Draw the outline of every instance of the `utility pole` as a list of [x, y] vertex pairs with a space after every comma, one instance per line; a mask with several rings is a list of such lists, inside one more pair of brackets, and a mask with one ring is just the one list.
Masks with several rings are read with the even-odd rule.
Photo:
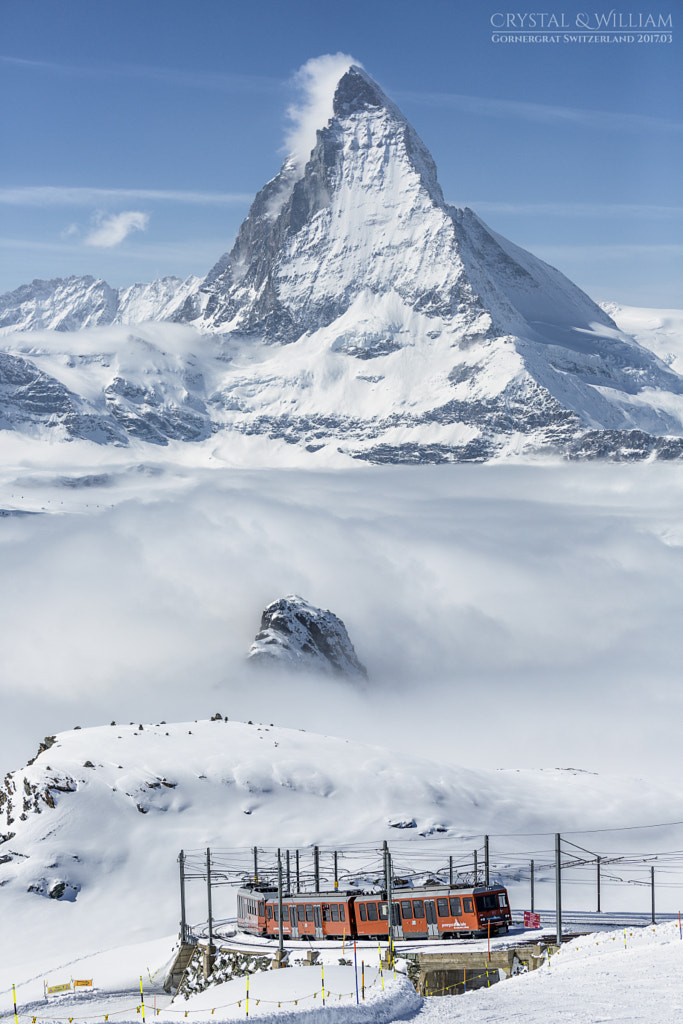
[[558, 832], [555, 836], [556, 883], [556, 942], [558, 947], [561, 945], [562, 937], [561, 873], [561, 836]]
[[280, 961], [282, 961], [283, 949], [283, 904], [282, 881], [282, 869], [281, 852], [278, 848], [278, 923], [279, 943]]
[[485, 844], [485, 884], [488, 888], [490, 877], [489, 850], [489, 837], [487, 834], [484, 838]]
[[477, 884], [478, 874], [478, 853], [476, 849], [474, 851], [474, 886], [478, 885]]
[[296, 888], [297, 894], [300, 893], [300, 857], [298, 848], [295, 852], [296, 870]]
[[288, 849], [286, 852], [286, 884], [287, 892], [290, 893], [291, 891], [291, 881], [290, 858], [290, 852]]
[[601, 857], [597, 856], [596, 860], [597, 870], [597, 912], [600, 913], [601, 911]]
[[391, 856], [388, 849], [387, 841], [383, 841], [383, 857], [384, 863], [385, 885], [387, 900], [388, 932], [390, 951], [393, 947], [393, 917], [392, 894], [392, 877]]
[[258, 885], [258, 851], [256, 845], [253, 848], [254, 872], [254, 883]]
[[186, 917], [185, 890], [185, 855], [182, 849], [179, 856], [180, 886], [181, 926], [181, 941], [183, 944], [186, 940], [186, 930], [187, 932]]
[[532, 859], [530, 863], [530, 897], [531, 903], [530, 907], [532, 914], [535, 909], [534, 874], [534, 860]]
[[338, 884], [338, 854], [336, 850], [334, 852], [334, 887], [335, 891], [338, 890], [339, 885]]
[[453, 887], [453, 857], [449, 855], [449, 886]]
[[314, 862], [314, 881], [315, 891], [318, 892], [320, 891], [319, 862], [319, 850], [318, 846], [314, 846], [313, 852]]
[[650, 873], [651, 871], [651, 916], [652, 924], [655, 925], [655, 889], [654, 870], [654, 866], [651, 866]]
[[207, 896], [208, 906], [208, 944], [204, 954], [204, 965], [203, 970], [204, 978], [208, 979], [211, 975], [213, 971], [215, 948], [213, 942], [213, 926], [211, 890], [211, 869], [210, 848], [207, 848], [206, 853]]

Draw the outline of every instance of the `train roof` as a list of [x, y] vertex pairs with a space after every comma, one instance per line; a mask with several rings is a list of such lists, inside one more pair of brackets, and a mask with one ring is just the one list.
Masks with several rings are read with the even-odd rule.
[[[446, 883], [428, 886], [396, 888], [392, 890], [392, 901], [410, 898], [430, 898], [457, 895], [476, 895], [505, 890], [504, 885], [500, 884], [477, 886], [451, 886]], [[386, 891], [343, 890], [291, 892], [283, 891], [282, 896], [285, 900], [305, 903], [313, 901], [333, 902], [356, 896], [366, 900], [374, 898], [380, 901], [386, 900]], [[278, 895], [277, 887], [249, 883], [240, 887], [237, 893], [259, 899], [277, 900]]]

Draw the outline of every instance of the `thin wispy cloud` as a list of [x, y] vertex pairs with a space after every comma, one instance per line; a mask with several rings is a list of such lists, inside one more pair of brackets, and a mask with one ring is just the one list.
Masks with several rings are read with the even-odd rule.
[[63, 64], [55, 62], [32, 60], [0, 54], [0, 64], [20, 70], [36, 73], [48, 73], [57, 75], [101, 78], [135, 77], [191, 87], [230, 92], [273, 93], [280, 91], [284, 84], [283, 80], [268, 76], [237, 74], [206, 70], [199, 71], [140, 65], [116, 64], [104, 64], [100, 66]]
[[84, 239], [86, 245], [103, 248], [111, 248], [117, 246], [134, 231], [145, 231], [149, 221], [149, 215], [139, 211], [125, 211], [121, 213], [101, 217], [96, 228]]
[[616, 244], [576, 245], [567, 245], [551, 246], [530, 244], [528, 248], [543, 259], [591, 259], [598, 258], [606, 260], [614, 260], [622, 258], [645, 258], [652, 257], [673, 258], [683, 256], [683, 244]]
[[665, 219], [683, 216], [683, 206], [665, 206], [653, 204], [618, 204], [563, 202], [527, 203], [468, 200], [457, 205], [467, 206], [479, 213], [555, 216], [564, 217], [615, 217], [620, 219], [624, 217], [643, 217]]
[[563, 124], [574, 124], [578, 126], [605, 129], [647, 131], [660, 131], [683, 133], [683, 123], [660, 117], [625, 112], [583, 109], [498, 98], [488, 98], [452, 93], [440, 93], [413, 91], [394, 91], [397, 102], [407, 101], [441, 107], [447, 107], [474, 115], [513, 118], [554, 125]]
[[243, 193], [227, 193], [175, 190], [127, 189], [114, 189], [83, 187], [38, 186], [0, 188], [0, 203], [21, 206], [92, 206], [103, 202], [118, 201], [134, 201], [167, 202], [194, 205], [217, 205], [244, 204], [252, 201], [254, 195]]

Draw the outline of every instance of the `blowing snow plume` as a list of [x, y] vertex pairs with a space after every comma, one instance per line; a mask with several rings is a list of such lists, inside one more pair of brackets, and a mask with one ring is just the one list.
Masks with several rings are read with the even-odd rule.
[[287, 117], [291, 126], [285, 137], [284, 149], [289, 154], [300, 169], [304, 167], [316, 142], [316, 131], [325, 126], [333, 114], [333, 101], [335, 90], [340, 79], [351, 65], [363, 66], [351, 56], [339, 52], [333, 55], [329, 54], [310, 59], [295, 74], [294, 83], [301, 94], [301, 102], [290, 105], [287, 110]]

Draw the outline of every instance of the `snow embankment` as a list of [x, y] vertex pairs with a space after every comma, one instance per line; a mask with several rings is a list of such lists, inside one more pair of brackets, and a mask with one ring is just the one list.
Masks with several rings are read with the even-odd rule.
[[672, 1024], [683, 1015], [683, 989], [680, 979], [683, 962], [683, 949], [678, 922], [653, 927], [587, 935], [568, 943], [546, 964], [533, 973], [517, 976], [490, 989], [483, 989], [461, 996], [428, 999], [418, 1017], [419, 1023], [466, 1020], [468, 1024], [490, 1024], [494, 1021], [524, 1020], [524, 1024], [545, 1024], [562, 1021], [578, 1024], [595, 1024], [600, 1021], [619, 1021], [625, 1024]]
[[[324, 977], [320, 965], [316, 965], [254, 974], [249, 979], [248, 999], [248, 1016], [264, 1021], [275, 1018], [282, 1023], [308, 1019], [321, 1012], [336, 1024], [383, 1024], [418, 1012], [422, 1002], [408, 978], [401, 973], [385, 972], [383, 979], [376, 967], [365, 969], [365, 991], [363, 999], [361, 965], [356, 972], [352, 966], [324, 966]], [[179, 1000], [158, 1015], [158, 1021], [172, 1022], [187, 1013], [192, 1021], [241, 1021], [247, 1016], [247, 978], [240, 977], [218, 986], [211, 987], [185, 1001]], [[323, 977], [325, 1000], [323, 1004]]]

